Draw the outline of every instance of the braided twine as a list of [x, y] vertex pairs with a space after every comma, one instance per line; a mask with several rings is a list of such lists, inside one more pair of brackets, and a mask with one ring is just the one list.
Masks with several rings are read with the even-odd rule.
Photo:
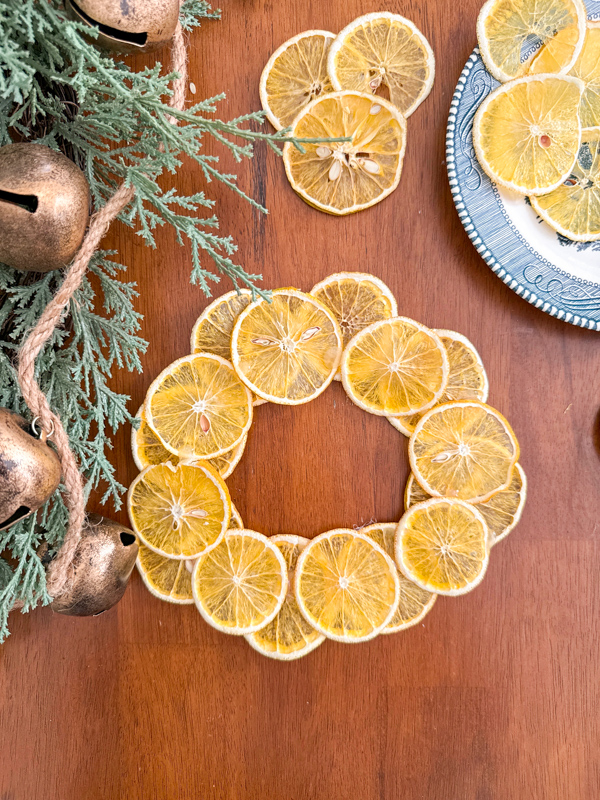
[[[79, 251], [66, 273], [61, 287], [49, 303], [20, 349], [18, 364], [18, 381], [24, 400], [34, 416], [39, 418], [40, 425], [46, 432], [54, 430], [53, 439], [62, 467], [62, 474], [65, 490], [64, 500], [69, 513], [68, 525], [63, 543], [56, 557], [48, 567], [46, 579], [48, 593], [55, 598], [66, 590], [72, 574], [72, 562], [80, 540], [85, 517], [85, 498], [83, 478], [74, 455], [69, 445], [68, 436], [59, 417], [52, 410], [35, 377], [35, 360], [61, 320], [74, 294], [79, 287], [91, 259], [111, 224], [131, 201], [135, 192], [133, 187], [122, 184], [103, 207], [92, 216], [88, 230]], [[170, 100], [171, 107], [180, 110], [184, 109], [187, 78], [187, 54], [182, 27], [178, 24], [171, 46], [171, 71], [178, 73]], [[171, 123], [176, 124], [176, 118], [170, 117]]]

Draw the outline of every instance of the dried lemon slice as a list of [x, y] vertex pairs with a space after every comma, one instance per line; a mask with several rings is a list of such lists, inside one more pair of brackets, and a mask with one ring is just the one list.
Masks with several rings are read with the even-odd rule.
[[207, 459], [225, 454], [242, 442], [252, 422], [252, 396], [227, 360], [206, 352], [180, 358], [160, 373], [148, 390], [144, 408], [147, 422], [158, 435], [166, 448], [182, 459]]
[[300, 554], [296, 567], [295, 592], [299, 608], [309, 624], [329, 638], [344, 642], [358, 642], [371, 639], [384, 629], [394, 615], [398, 604], [400, 587], [396, 566], [390, 557], [369, 537], [350, 529], [336, 529], [315, 537]]
[[[397, 316], [397, 303], [389, 288], [379, 279], [372, 275], [364, 273], [343, 272], [330, 275], [311, 289], [310, 293], [333, 313], [341, 329], [344, 348], [356, 333], [376, 321]], [[334, 379], [341, 380], [341, 371], [339, 370]]]
[[196, 321], [192, 330], [190, 345], [192, 353], [206, 352], [215, 354], [227, 360], [231, 360], [231, 351], [230, 344], [233, 327], [238, 316], [252, 301], [252, 293], [248, 290], [233, 290], [215, 299], [200, 315]]
[[583, 81], [584, 88], [579, 109], [581, 124], [583, 129], [600, 127], [600, 23], [588, 23], [583, 46], [578, 58], [570, 72], [571, 75]]
[[531, 204], [540, 217], [559, 233], [574, 241], [592, 241], [600, 239], [600, 131], [590, 132], [584, 134], [576, 163], [567, 179], [556, 189], [544, 196], [531, 198]]
[[[142, 421], [138, 429], [132, 427], [132, 434], [131, 438], [133, 459], [139, 470], [143, 470], [148, 466], [169, 461], [175, 466], [179, 463], [179, 457], [165, 448], [158, 436], [147, 423], [143, 406], [138, 411], [136, 417]], [[225, 479], [231, 475], [243, 455], [247, 440], [247, 433], [240, 443], [234, 448], [221, 456], [205, 460], [211, 466]]]
[[487, 568], [489, 559], [489, 535], [485, 521], [475, 506], [460, 500], [448, 498], [433, 498], [411, 507], [403, 516], [398, 525], [396, 537], [396, 561], [404, 575], [427, 591], [445, 595], [460, 595], [472, 590], [481, 582]]
[[191, 572], [189, 566], [189, 562], [185, 560], [168, 558], [159, 554], [140, 543], [136, 565], [144, 583], [148, 589], [155, 597], [171, 603], [180, 604], [194, 604], [191, 585]]
[[240, 514], [233, 502], [231, 504], [231, 517], [229, 525], [229, 529], [242, 529], [245, 527]]
[[302, 537], [290, 535], [271, 536], [269, 540], [279, 548], [287, 564], [289, 581], [287, 594], [281, 609], [275, 618], [264, 627], [246, 637], [250, 645], [265, 656], [280, 660], [293, 660], [304, 656], [311, 652], [325, 640], [324, 636], [312, 627], [300, 613], [293, 591], [293, 576], [299, 554], [310, 541]]
[[482, 403], [474, 402], [456, 402], [434, 407], [422, 417], [409, 441], [409, 458], [412, 470], [419, 484], [432, 496], [457, 498], [474, 502], [482, 502], [488, 499], [496, 492], [507, 487], [511, 480], [513, 468], [519, 458], [519, 445], [510, 425], [498, 411]]
[[581, 141], [581, 130], [578, 111], [584, 84], [572, 76], [534, 75], [512, 81], [499, 87], [487, 96], [480, 105], [474, 119], [473, 132], [474, 147], [480, 164], [492, 180], [521, 194], [534, 195], [544, 194], [558, 187], [569, 175], [576, 161]]
[[579, 47], [581, 39], [581, 33], [578, 22], [558, 31], [556, 35], [547, 41], [530, 61], [526, 74], [561, 73], [568, 71], [568, 65], [573, 63], [573, 54]]
[[332, 380], [338, 367], [342, 348], [341, 332], [333, 314], [314, 298], [295, 289], [280, 289], [272, 292], [272, 303], [260, 299], [248, 306], [239, 316], [232, 334], [232, 355], [235, 368], [240, 377], [253, 392], [265, 399], [275, 403], [293, 405], [309, 402], [322, 393]]
[[219, 544], [197, 560], [192, 577], [192, 591], [197, 608], [204, 619], [212, 626], [225, 633], [240, 635], [249, 634], [267, 625], [280, 611], [286, 595], [288, 584], [286, 563], [279, 549], [265, 536], [254, 531], [244, 529], [240, 530], [229, 530]]
[[177, 559], [192, 559], [216, 545], [221, 539], [228, 527], [231, 513], [231, 501], [227, 486], [215, 470], [203, 463], [173, 465], [169, 462], [148, 467], [139, 474], [130, 486], [128, 494], [128, 511], [132, 526], [144, 544], [159, 555]]
[[[435, 333], [440, 337], [445, 348], [449, 364], [448, 382], [438, 404], [442, 404], [451, 401], [470, 400], [487, 401], [489, 386], [487, 375], [481, 358], [472, 343], [464, 336], [452, 331], [435, 329]], [[410, 416], [396, 417], [388, 417], [389, 422], [398, 430], [407, 437], [411, 435], [422, 413], [418, 413]]]
[[273, 53], [262, 72], [259, 89], [262, 106], [269, 120], [277, 130], [289, 126], [302, 108], [310, 102], [325, 93], [333, 91], [327, 71], [327, 53], [335, 35], [327, 31], [309, 30], [297, 35], [284, 43]]
[[[426, 591], [399, 572], [400, 591], [398, 608], [391, 620], [381, 632], [383, 634], [395, 633], [413, 626], [420, 622], [432, 608], [437, 598], [436, 594]], [[395, 539], [397, 523], [377, 523], [361, 529], [361, 533], [370, 537], [394, 560], [395, 556]]]
[[399, 15], [387, 12], [375, 12], [357, 18], [339, 33], [329, 50], [328, 69], [334, 89], [376, 93], [382, 86], [387, 88], [390, 101], [408, 118], [430, 92], [433, 84], [435, 69], [434, 54], [426, 38], [411, 21]]
[[[518, 462], [514, 468], [511, 480], [508, 487], [495, 493], [489, 500], [477, 504], [477, 509], [486, 521], [491, 538], [490, 545], [495, 544], [507, 536], [519, 522], [525, 504], [527, 493], [527, 484], [526, 475]], [[407, 482], [405, 492], [405, 505], [406, 509], [431, 497], [418, 483], [411, 472]]]
[[448, 360], [444, 346], [436, 333], [418, 323], [403, 316], [374, 323], [356, 334], [345, 349], [342, 358], [342, 379], [344, 387], [351, 400], [364, 410], [379, 415], [411, 414], [417, 411], [423, 411], [438, 402], [445, 389], [448, 377]]
[[[568, 72], [575, 62], [583, 43], [587, 15], [582, 0], [547, 0], [541, 4], [538, 0], [488, 0], [481, 9], [477, 23], [477, 37], [482, 58], [488, 70], [498, 81], [505, 82], [524, 75], [528, 70], [541, 43], [546, 49], [540, 63], [552, 65], [560, 63], [562, 71]], [[574, 29], [577, 33], [574, 43], [569, 43], [570, 35], [561, 35], [563, 31]]]
[[314, 207], [335, 215], [345, 215], [368, 208], [379, 202], [396, 188], [400, 178], [406, 143], [406, 121], [400, 112], [391, 104], [383, 99], [356, 92], [335, 92], [318, 98], [304, 108], [296, 118], [290, 135], [299, 138], [331, 138], [350, 137], [350, 142], [303, 143], [303, 153], [291, 143], [286, 143], [283, 150], [286, 173], [292, 187], [304, 200]]

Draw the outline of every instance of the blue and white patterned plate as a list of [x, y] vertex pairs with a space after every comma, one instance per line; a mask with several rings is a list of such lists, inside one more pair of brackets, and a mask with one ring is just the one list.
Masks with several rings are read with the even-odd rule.
[[[451, 103], [446, 140], [447, 166], [451, 190], [459, 216], [474, 246], [491, 269], [515, 292], [538, 308], [560, 319], [585, 328], [600, 330], [600, 241], [585, 243], [573, 242], [557, 233], [538, 217], [526, 199], [493, 183], [479, 165], [472, 142], [473, 119], [480, 103], [499, 84], [487, 71], [476, 47], [463, 69]], [[600, 19], [600, 0], [586, 0], [589, 19]]]

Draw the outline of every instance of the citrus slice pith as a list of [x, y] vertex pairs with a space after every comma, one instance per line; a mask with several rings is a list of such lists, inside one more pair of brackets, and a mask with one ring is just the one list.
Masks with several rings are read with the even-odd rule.
[[583, 81], [584, 88], [579, 110], [580, 114], [582, 129], [595, 128], [600, 127], [600, 24], [588, 22], [583, 47], [576, 61], [569, 74]]
[[[547, 48], [540, 63], [560, 65], [562, 71], [567, 72], [575, 62], [583, 43], [587, 15], [582, 0], [551, 0], [541, 3], [536, 0], [488, 0], [482, 7], [477, 20], [477, 37], [482, 58], [488, 70], [498, 81], [505, 82], [520, 77], [527, 73], [537, 53], [536, 44]], [[563, 30], [571, 31], [576, 30], [575, 36], [562, 34]]]
[[144, 545], [140, 543], [136, 565], [144, 583], [150, 592], [156, 597], [167, 602], [178, 604], [194, 604], [191, 585], [191, 573], [186, 560], [168, 558], [158, 554]]
[[[179, 462], [178, 456], [167, 450], [158, 436], [147, 423], [143, 406], [138, 411], [136, 417], [142, 421], [138, 429], [132, 428], [132, 451], [134, 462], [140, 471], [149, 466], [170, 461], [175, 467]], [[225, 479], [231, 475], [243, 455], [247, 440], [247, 433], [242, 440], [236, 447], [220, 456], [204, 460], [212, 467]]]
[[[493, 545], [505, 538], [519, 522], [527, 498], [527, 478], [521, 466], [518, 462], [514, 468], [510, 483], [506, 488], [495, 493], [489, 500], [476, 504], [477, 509], [486, 521], [490, 536], [490, 545]], [[405, 510], [415, 504], [427, 500], [431, 497], [419, 484], [411, 473], [408, 478], [405, 490]]]
[[308, 543], [308, 539], [292, 535], [277, 535], [269, 538], [280, 549], [287, 565], [289, 583], [287, 593], [281, 609], [272, 621], [254, 633], [247, 635], [247, 640], [252, 647], [263, 655], [278, 660], [294, 660], [310, 653], [324, 641], [326, 637], [313, 628], [300, 613], [293, 591], [293, 576], [299, 554]]
[[463, 594], [475, 588], [483, 578], [489, 561], [489, 533], [484, 519], [475, 506], [460, 500], [448, 498], [433, 498], [411, 507], [402, 517], [397, 527], [395, 551], [397, 564], [406, 577], [428, 591], [451, 596]]
[[198, 353], [178, 359], [166, 368], [151, 385], [147, 394], [144, 409], [148, 423], [159, 436], [166, 448], [183, 459], [207, 459], [222, 455], [242, 442], [250, 427], [252, 420], [252, 396], [229, 362], [214, 354]]
[[[437, 598], [436, 594], [425, 590], [407, 578], [403, 573], [399, 572], [400, 592], [397, 610], [390, 621], [380, 633], [385, 634], [395, 633], [418, 624], [432, 608]], [[394, 560], [395, 556], [395, 537], [398, 523], [376, 523], [361, 529], [361, 533], [370, 537]]]
[[386, 12], [375, 12], [357, 18], [342, 30], [335, 39], [329, 50], [328, 69], [334, 89], [376, 93], [382, 86], [388, 89], [389, 99], [406, 117], [410, 116], [431, 91], [435, 72], [435, 61], [433, 52], [426, 38], [411, 21], [399, 15]]
[[332, 380], [338, 367], [342, 349], [341, 332], [333, 314], [314, 298], [295, 289], [280, 289], [273, 291], [271, 304], [261, 298], [249, 306], [239, 316], [232, 335], [232, 355], [235, 368], [240, 377], [255, 394], [274, 403], [293, 405], [309, 402], [322, 393]]
[[[311, 289], [310, 293], [333, 313], [341, 329], [344, 348], [356, 333], [376, 321], [397, 316], [397, 303], [389, 288], [379, 279], [369, 274], [363, 273], [344, 272], [330, 275]], [[341, 380], [341, 373], [339, 369], [334, 379]]]
[[556, 231], [570, 240], [586, 242], [600, 239], [600, 131], [584, 133], [577, 160], [568, 178], [558, 188], [543, 196], [531, 198], [531, 203], [537, 214]]
[[475, 402], [456, 402], [438, 406], [425, 413], [418, 423], [409, 441], [409, 460], [415, 477], [424, 490], [433, 496], [456, 498], [473, 502], [485, 502], [496, 492], [507, 487], [512, 477], [513, 468], [519, 457], [519, 445], [510, 425], [499, 412], [486, 404]]
[[192, 559], [214, 546], [220, 541], [228, 527], [231, 513], [231, 500], [226, 484], [216, 471], [204, 463], [174, 465], [167, 463], [148, 467], [139, 474], [131, 485], [128, 494], [128, 511], [133, 528], [145, 545], [160, 555], [175, 559]]
[[303, 109], [294, 121], [290, 135], [299, 138], [330, 138], [351, 137], [349, 142], [303, 143], [303, 153], [288, 141], [283, 148], [284, 163], [288, 179], [293, 189], [308, 203], [314, 207], [335, 215], [345, 215], [368, 208], [379, 202], [396, 188], [400, 179], [406, 144], [406, 121], [400, 112], [391, 104], [381, 98], [355, 92], [335, 92], [319, 97]]
[[576, 161], [581, 141], [581, 128], [578, 111], [584, 85], [579, 79], [563, 75], [532, 75], [512, 81], [499, 87], [485, 98], [479, 106], [473, 123], [473, 142], [480, 165], [492, 180], [518, 193], [529, 195], [544, 194], [558, 187], [569, 175]]
[[272, 54], [261, 75], [259, 90], [263, 108], [269, 120], [277, 130], [289, 126], [302, 108], [314, 99], [333, 90], [327, 71], [327, 53], [336, 34], [320, 30], [310, 30], [299, 34], [284, 43]]
[[342, 381], [349, 398], [360, 407], [370, 413], [386, 416], [423, 411], [438, 402], [444, 391], [448, 380], [448, 360], [442, 340], [431, 330], [413, 320], [402, 316], [374, 323], [356, 334], [345, 349], [342, 358]]
[[295, 593], [299, 608], [309, 624], [328, 638], [347, 643], [364, 641], [377, 635], [392, 619], [398, 604], [400, 587], [396, 566], [390, 557], [369, 537], [349, 529], [337, 529], [319, 535], [310, 541], [299, 556], [295, 573]]
[[[489, 383], [482, 360], [472, 343], [464, 336], [455, 332], [441, 329], [435, 329], [435, 333], [439, 336], [445, 348], [449, 364], [448, 382], [438, 404], [454, 401], [467, 400], [477, 400], [485, 403], [488, 397]], [[418, 413], [410, 416], [394, 417], [388, 417], [389, 423], [406, 436], [410, 436], [422, 414]]]
[[265, 535], [246, 529], [228, 531], [219, 544], [197, 560], [192, 577], [192, 589], [195, 602], [200, 614], [209, 624], [222, 632], [237, 635], [250, 634], [268, 624], [281, 609], [288, 587], [287, 567], [281, 551]]

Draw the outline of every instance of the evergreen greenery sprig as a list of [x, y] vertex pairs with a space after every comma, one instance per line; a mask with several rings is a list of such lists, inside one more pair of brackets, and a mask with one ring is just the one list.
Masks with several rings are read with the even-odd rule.
[[[253, 143], [263, 141], [276, 152], [287, 139], [286, 130], [271, 134], [258, 129], [263, 120], [262, 112], [250, 113], [226, 122], [213, 116], [223, 95], [203, 100], [178, 113], [168, 105], [173, 77], [158, 63], [137, 73], [117, 57], [101, 52], [80, 34], [91, 32], [84, 24], [68, 20], [60, 0], [4, 0], [0, 5], [0, 146], [16, 139], [34, 140], [65, 153], [80, 166], [89, 181], [95, 210], [101, 207], [122, 181], [136, 188], [134, 200], [119, 217], [153, 248], [155, 229], [166, 224], [174, 227], [179, 243], [191, 243], [191, 278], [207, 295], [221, 274], [261, 295], [265, 293], [254, 284], [261, 276], [248, 273], [231, 259], [237, 248], [231, 237], [218, 233], [218, 218], [213, 212], [214, 202], [203, 190], [187, 196], [159, 187], [158, 177], [165, 172], [176, 174], [185, 156], [197, 162], [206, 183], [219, 180], [263, 212], [264, 208], [240, 189], [235, 175], [220, 172], [218, 158], [203, 151], [204, 137], [211, 136], [238, 161], [252, 156]], [[107, 457], [112, 437], [120, 425], [133, 420], [126, 406], [129, 397], [112, 391], [107, 384], [115, 367], [141, 370], [140, 357], [147, 344], [139, 337], [140, 315], [134, 310], [135, 286], [119, 278], [124, 268], [111, 259], [114, 254], [98, 251], [62, 325], [55, 332], [37, 363], [39, 384], [68, 431], [70, 441], [85, 474], [88, 492], [100, 487], [103, 502], [110, 500], [119, 509], [123, 490]], [[0, 642], [8, 634], [7, 617], [16, 599], [24, 602], [24, 611], [48, 599], [43, 565], [36, 551], [42, 536], [55, 548], [61, 543], [68, 517], [59, 492], [40, 513], [0, 533]], [[41, 277], [20, 273], [0, 265], [0, 405], [27, 414], [18, 389], [14, 367], [16, 352], [63, 277], [55, 272]], [[184, 0], [181, 9], [181, 23], [188, 32], [203, 20], [220, 16], [204, 0]], [[216, 273], [203, 264], [203, 254], [212, 260]]]

